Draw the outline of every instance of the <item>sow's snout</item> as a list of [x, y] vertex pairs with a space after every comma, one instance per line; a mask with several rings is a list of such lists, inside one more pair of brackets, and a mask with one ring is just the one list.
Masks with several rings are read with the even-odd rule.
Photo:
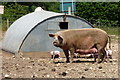
[[59, 47], [59, 42], [57, 41], [53, 41], [53, 45], [57, 47]]

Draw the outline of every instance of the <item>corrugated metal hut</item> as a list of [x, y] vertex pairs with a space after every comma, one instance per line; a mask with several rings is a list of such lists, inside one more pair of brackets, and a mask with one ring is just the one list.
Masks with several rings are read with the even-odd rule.
[[13, 53], [17, 53], [21, 51], [24, 52], [36, 52], [45, 51], [58, 50], [59, 48], [54, 47], [52, 43], [52, 40], [54, 40], [47, 35], [50, 33], [54, 33], [60, 30], [68, 29], [72, 29], [89, 28], [93, 28], [93, 27], [90, 23], [83, 19], [75, 16], [69, 15], [65, 15], [61, 13], [57, 13], [48, 11], [41, 10], [43, 11], [38, 11], [31, 13], [28, 14], [22, 17], [17, 20], [10, 26], [5, 35], [3, 42], [3, 50], [8, 51]]

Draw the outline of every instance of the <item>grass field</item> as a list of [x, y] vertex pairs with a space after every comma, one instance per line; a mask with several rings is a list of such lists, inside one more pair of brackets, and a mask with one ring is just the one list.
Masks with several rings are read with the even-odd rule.
[[119, 33], [120, 27], [96, 27], [104, 30], [110, 35], [120, 35], [120, 31]]

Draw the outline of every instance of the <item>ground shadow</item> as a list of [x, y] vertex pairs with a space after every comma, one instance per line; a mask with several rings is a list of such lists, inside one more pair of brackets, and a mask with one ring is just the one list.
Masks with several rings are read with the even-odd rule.
[[54, 62], [54, 64], [62, 63], [66, 63], [65, 62], [57, 61], [58, 62]]
[[[86, 61], [74, 60], [73, 63], [95, 63], [95, 61]], [[67, 63], [64, 61], [58, 61], [53, 63], [56, 63], [54, 64], [63, 63]]]
[[73, 61], [73, 63], [95, 63], [95, 61], [85, 61], [75, 60], [77, 61]]

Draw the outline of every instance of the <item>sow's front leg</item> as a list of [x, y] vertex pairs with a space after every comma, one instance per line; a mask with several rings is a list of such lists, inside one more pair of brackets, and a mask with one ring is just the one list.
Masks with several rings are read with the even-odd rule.
[[69, 54], [68, 50], [63, 50], [66, 57], [66, 63], [67, 63], [71, 62], [69, 60]]
[[71, 64], [73, 62], [74, 52], [75, 54], [75, 50], [76, 49], [72, 48], [70, 50], [70, 56], [71, 62], [70, 60]]

